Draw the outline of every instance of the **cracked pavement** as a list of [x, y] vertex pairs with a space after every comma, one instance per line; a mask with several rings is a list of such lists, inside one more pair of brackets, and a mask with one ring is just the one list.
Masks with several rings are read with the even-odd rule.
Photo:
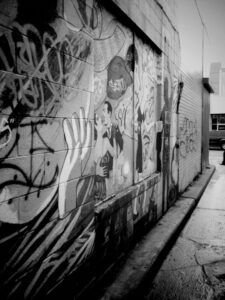
[[225, 166], [220, 165], [223, 153], [222, 151], [210, 151], [210, 164], [215, 165], [216, 170], [197, 206], [166, 258], [153, 281], [146, 284], [143, 292], [145, 300], [195, 300], [199, 299], [216, 300], [225, 299]]

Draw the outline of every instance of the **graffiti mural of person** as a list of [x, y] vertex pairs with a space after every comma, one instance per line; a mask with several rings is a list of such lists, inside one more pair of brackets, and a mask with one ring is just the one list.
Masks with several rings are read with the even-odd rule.
[[115, 56], [111, 61], [108, 67], [108, 71], [107, 78], [108, 76], [107, 89], [107, 95], [110, 99], [114, 100], [118, 100], [120, 97], [124, 95], [127, 89], [132, 83], [132, 78], [126, 65], [126, 63], [124, 59], [118, 56]]
[[138, 173], [142, 173], [143, 172], [142, 159], [142, 131], [141, 127], [144, 120], [144, 116], [141, 112], [141, 110], [139, 106], [137, 113], [137, 140], [138, 138], [137, 146], [136, 163], [136, 169]]
[[155, 172], [156, 168], [156, 164], [155, 153], [156, 153], [155, 148], [156, 130], [156, 126], [154, 122], [152, 122], [149, 132], [146, 132], [143, 137], [143, 177], [145, 177], [151, 175]]
[[95, 148], [96, 175], [97, 188], [96, 186], [98, 200], [101, 200], [109, 194], [112, 189], [114, 181], [113, 168], [115, 171], [117, 159], [119, 154], [123, 149], [123, 139], [121, 134], [117, 125], [112, 123], [112, 107], [109, 101], [105, 101], [103, 108], [103, 120], [99, 118], [96, 118], [96, 122], [97, 138]]

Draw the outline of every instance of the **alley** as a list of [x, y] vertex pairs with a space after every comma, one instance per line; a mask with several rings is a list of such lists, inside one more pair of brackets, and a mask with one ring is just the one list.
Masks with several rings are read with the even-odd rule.
[[222, 151], [210, 150], [210, 164], [215, 165], [216, 170], [210, 182], [191, 217], [162, 265], [149, 289], [150, 284], [145, 292], [144, 300], [173, 300], [214, 299], [225, 299], [225, 200], [225, 167], [220, 164], [222, 160]]

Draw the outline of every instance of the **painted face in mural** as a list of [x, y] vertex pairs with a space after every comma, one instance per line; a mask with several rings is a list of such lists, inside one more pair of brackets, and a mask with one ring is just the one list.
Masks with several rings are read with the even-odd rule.
[[127, 67], [125, 62], [123, 58], [116, 56], [111, 61], [108, 67], [108, 73], [107, 92], [107, 96], [111, 99], [117, 100], [118, 99], [123, 95], [124, 95], [127, 89], [132, 83], [132, 78]]
[[105, 102], [104, 105], [103, 109], [104, 125], [107, 127], [105, 128], [110, 128], [111, 124], [112, 111], [112, 107], [110, 103], [109, 102]]

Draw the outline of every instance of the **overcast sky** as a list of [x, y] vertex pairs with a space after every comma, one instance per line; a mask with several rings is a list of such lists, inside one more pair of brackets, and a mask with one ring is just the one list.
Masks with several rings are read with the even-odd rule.
[[202, 60], [202, 42], [204, 42], [204, 76], [209, 76], [210, 62], [221, 62], [223, 67], [225, 67], [225, 0], [196, 0], [205, 26], [204, 35], [204, 40], [202, 39], [203, 35], [202, 25], [195, 2], [195, 0], [177, 0], [178, 7], [177, 11], [178, 23], [180, 33], [181, 45], [181, 66], [184, 71], [189, 72], [197, 71], [201, 72]]

